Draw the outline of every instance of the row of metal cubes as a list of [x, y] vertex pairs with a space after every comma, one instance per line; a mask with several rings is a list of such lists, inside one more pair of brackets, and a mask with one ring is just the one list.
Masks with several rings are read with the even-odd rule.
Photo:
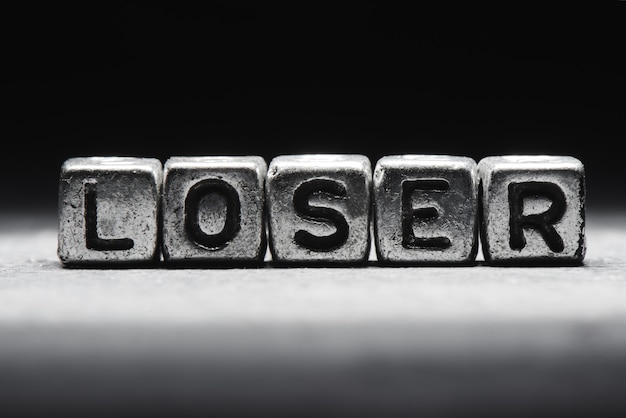
[[372, 246], [380, 265], [473, 265], [481, 248], [485, 263], [531, 265], [581, 265], [585, 256], [585, 176], [583, 163], [575, 157], [560, 155], [506, 155], [486, 157], [478, 161], [465, 156], [408, 154], [383, 156], [373, 164], [367, 156], [355, 154], [305, 154], [276, 156], [268, 162], [260, 156], [173, 156], [162, 162], [157, 158], [105, 156], [76, 157], [67, 159], [60, 168], [57, 253], [64, 266], [146, 266], [161, 263], [174, 266], [263, 265], [269, 249], [272, 263], [291, 265], [357, 265], [369, 262]]

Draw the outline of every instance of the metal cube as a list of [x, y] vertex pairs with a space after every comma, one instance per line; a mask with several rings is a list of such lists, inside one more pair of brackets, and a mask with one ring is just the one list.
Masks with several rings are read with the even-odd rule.
[[304, 154], [277, 156], [270, 162], [266, 182], [266, 196], [268, 212], [269, 246], [273, 261], [277, 263], [322, 264], [352, 264], [368, 262], [370, 243], [371, 163], [366, 156], [355, 154]]
[[267, 171], [266, 161], [261, 156], [173, 156], [164, 162], [164, 180], [162, 204], [163, 216], [163, 256], [166, 263], [173, 264], [253, 264], [264, 261], [267, 245], [265, 219], [265, 191], [264, 184]]
[[134, 157], [93, 157], [75, 157], [64, 161], [61, 168], [59, 186], [58, 219], [58, 256], [64, 265], [137, 264], [153, 263], [160, 260], [160, 196], [162, 184], [162, 164], [158, 159]]
[[488, 156], [479, 161], [478, 168], [481, 188], [482, 216], [481, 241], [485, 261], [494, 264], [525, 264], [529, 265], [558, 264], [582, 264], [586, 252], [585, 233], [585, 176], [582, 162], [571, 156], [531, 155]]
[[384, 156], [377, 161], [373, 176], [374, 210], [374, 233], [377, 258], [383, 264], [466, 264], [474, 261], [478, 251], [478, 183], [476, 162], [471, 158], [459, 156], [414, 154]]

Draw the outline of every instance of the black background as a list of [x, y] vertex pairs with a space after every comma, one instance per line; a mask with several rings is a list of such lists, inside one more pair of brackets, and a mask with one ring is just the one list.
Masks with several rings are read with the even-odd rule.
[[626, 136], [626, 2], [523, 2], [475, 3], [376, 1], [342, 2], [274, 2], [234, 1], [176, 2], [97, 2], [63, 3], [20, 3], [1, 6], [2, 61], [0, 130], [2, 144], [1, 207], [56, 207], [58, 174], [63, 159], [91, 155], [136, 155], [165, 159], [174, 155], [262, 155], [268, 160], [279, 154], [314, 152], [362, 153], [374, 160], [385, 154], [438, 153], [475, 157], [512, 153], [546, 153], [577, 156], [586, 166], [588, 206], [619, 207], [625, 203], [622, 144]]

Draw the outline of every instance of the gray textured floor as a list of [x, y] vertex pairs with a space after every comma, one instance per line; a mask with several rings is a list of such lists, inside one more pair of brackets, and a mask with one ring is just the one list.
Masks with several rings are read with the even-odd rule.
[[584, 267], [519, 268], [486, 266], [390, 268], [373, 265], [363, 268], [297, 268], [193, 269], [70, 270], [62, 268], [56, 257], [56, 226], [52, 217], [0, 216], [0, 406], [7, 416], [47, 416], [53, 413], [85, 417], [118, 415], [175, 416], [204, 416], [219, 412], [221, 416], [415, 416], [426, 413], [430, 416], [508, 416], [567, 415], [604, 416], [626, 414], [626, 216], [589, 212], [587, 232], [588, 252]]

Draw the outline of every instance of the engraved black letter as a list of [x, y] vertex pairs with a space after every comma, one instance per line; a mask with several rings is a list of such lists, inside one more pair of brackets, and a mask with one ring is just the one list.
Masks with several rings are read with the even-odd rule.
[[84, 183], [85, 230], [86, 245], [88, 249], [100, 251], [113, 250], [127, 250], [132, 249], [134, 245], [134, 241], [130, 238], [110, 239], [103, 239], [98, 236], [97, 227], [97, 200], [96, 183]]
[[[238, 193], [231, 185], [220, 179], [207, 179], [197, 183], [190, 188], [185, 200], [185, 230], [193, 242], [205, 248], [215, 250], [223, 247], [236, 236], [240, 229], [240, 202]], [[215, 234], [208, 234], [203, 231], [199, 223], [199, 208], [202, 199], [212, 193], [218, 194], [226, 200], [226, 210], [224, 226], [220, 232]]]
[[296, 232], [294, 238], [296, 243], [311, 250], [320, 251], [329, 251], [338, 248], [347, 241], [349, 233], [349, 227], [347, 221], [341, 213], [331, 208], [317, 207], [309, 205], [309, 197], [313, 194], [317, 194], [324, 193], [341, 197], [346, 197], [346, 188], [341, 184], [332, 180], [322, 179], [314, 179], [300, 185], [295, 191], [293, 199], [295, 210], [306, 219], [321, 222], [330, 221], [334, 223], [336, 230], [333, 234], [326, 236], [316, 236], [304, 230], [300, 230]]
[[449, 183], [443, 179], [418, 179], [420, 180], [403, 181], [402, 186], [402, 226], [403, 238], [402, 243], [403, 247], [410, 249], [419, 248], [426, 248], [443, 249], [447, 248], [451, 245], [450, 240], [446, 237], [421, 238], [415, 237], [413, 230], [414, 221], [418, 219], [425, 220], [431, 220], [436, 218], [440, 215], [435, 207], [427, 207], [414, 209], [411, 204], [411, 199], [412, 193], [416, 190], [429, 190], [446, 191], [449, 187]]
[[[555, 252], [561, 252], [565, 248], [562, 239], [553, 226], [553, 224], [559, 221], [565, 213], [566, 207], [566, 201], [565, 196], [561, 188], [557, 184], [546, 182], [523, 182], [509, 184], [510, 230], [510, 247], [516, 250], [520, 250], [525, 247], [526, 241], [523, 232], [523, 228], [534, 228], [541, 234], [550, 249]], [[550, 207], [545, 212], [537, 214], [523, 215], [523, 205], [524, 199], [529, 197], [541, 197], [548, 198], [552, 202]]]

